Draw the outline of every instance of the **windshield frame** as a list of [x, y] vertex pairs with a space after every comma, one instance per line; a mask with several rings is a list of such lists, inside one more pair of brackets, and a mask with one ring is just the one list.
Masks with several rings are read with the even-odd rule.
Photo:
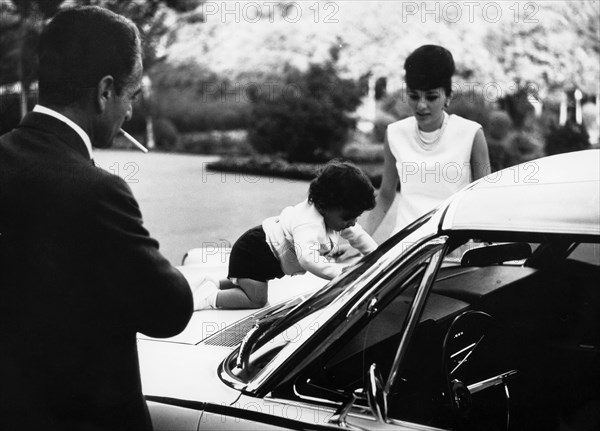
[[[303, 364], [305, 357], [293, 362], [292, 358], [305, 349], [305, 344], [309, 343], [315, 349], [320, 349], [323, 345], [329, 345], [332, 334], [324, 333], [322, 328], [329, 327], [333, 320], [345, 327], [361, 316], [353, 315], [369, 297], [370, 292], [380, 286], [390, 275], [385, 271], [391, 266], [411, 255], [427, 241], [436, 236], [439, 220], [433, 212], [424, 216], [385, 242], [372, 253], [366, 256], [338, 277], [317, 291], [273, 323], [266, 333], [271, 336], [304, 319], [305, 327], [317, 328], [310, 331], [302, 331], [297, 339], [283, 347], [272, 360], [254, 374], [242, 379], [234, 371], [240, 348], [233, 351], [221, 364], [218, 371], [220, 378], [227, 384], [241, 391], [257, 396], [264, 395], [269, 392], [268, 386], [274, 381], [283, 382], [290, 373]], [[267, 336], [261, 343], [270, 341]]]

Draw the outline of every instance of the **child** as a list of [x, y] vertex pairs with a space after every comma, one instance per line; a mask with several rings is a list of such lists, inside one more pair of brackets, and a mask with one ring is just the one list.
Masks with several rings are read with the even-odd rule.
[[205, 283], [199, 298], [195, 299], [195, 309], [221, 308], [226, 309], [259, 308], [266, 305], [268, 297], [268, 281], [288, 275], [302, 274], [308, 271], [324, 279], [334, 279], [343, 268], [332, 263], [340, 237], [347, 239], [352, 246], [365, 255], [378, 247], [374, 240], [356, 223], [356, 219], [365, 211], [373, 208], [375, 204], [374, 190], [369, 180], [363, 172], [351, 163], [334, 161], [327, 164], [316, 178], [311, 182], [307, 199], [292, 207], [285, 208], [280, 215], [265, 219], [262, 224], [247, 231], [233, 245], [230, 256], [228, 279], [215, 283]]

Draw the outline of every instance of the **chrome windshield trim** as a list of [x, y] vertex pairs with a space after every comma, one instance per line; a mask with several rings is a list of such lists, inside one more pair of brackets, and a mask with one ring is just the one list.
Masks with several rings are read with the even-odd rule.
[[[347, 304], [349, 300], [359, 295], [366, 285], [373, 282], [380, 274], [379, 270], [393, 264], [397, 260], [397, 256], [392, 255], [395, 247], [383, 256], [363, 274], [344, 292], [339, 295], [330, 305], [319, 312], [311, 321], [307, 322], [301, 330], [301, 334], [299, 338], [287, 344], [276, 357], [263, 368], [246, 386], [246, 392], [253, 392], [263, 385], [273, 372], [286, 363], [295, 352], [302, 347], [315, 332], [307, 329], [310, 328], [317, 328], [316, 332], [321, 328]], [[381, 284], [381, 279], [372, 287], [375, 288]], [[365, 296], [373, 290], [371, 287]], [[389, 275], [383, 278], [388, 278]]]
[[[391, 271], [386, 273], [382, 276], [378, 271], [370, 271], [360, 276], [353, 287], [336, 298], [328, 307], [323, 309], [314, 319], [306, 323], [305, 327], [301, 328], [301, 337], [286, 345], [277, 356], [260, 371], [253, 380], [248, 383], [245, 391], [252, 392], [264, 384], [271, 374], [289, 360], [295, 353], [299, 349], [311, 338], [315, 331], [309, 331], [307, 328], [315, 327], [320, 329], [339, 312], [348, 301], [358, 296], [366, 284], [373, 283], [371, 287], [361, 295], [359, 302], [366, 298], [373, 295], [373, 291], [377, 291], [381, 285], [387, 283], [393, 275]], [[398, 257], [391, 258], [387, 254], [381, 258], [384, 261], [378, 265], [376, 264], [377, 269], [386, 268], [397, 264]]]
[[332, 401], [324, 398], [314, 397], [302, 394], [298, 391], [296, 383], [295, 385], [294, 383], [293, 388], [294, 395], [303, 401], [307, 401], [324, 404], [329, 404], [337, 406], [335, 408], [339, 407], [342, 404], [339, 402]]
[[241, 392], [246, 391], [247, 384], [241, 381], [231, 374], [229, 372], [225, 365], [228, 361], [232, 360], [231, 358], [234, 353], [232, 353], [220, 363], [217, 370], [217, 374], [223, 382], [232, 388]]
[[385, 395], [389, 394], [397, 378], [400, 365], [407, 351], [409, 342], [416, 327], [436, 274], [443, 260], [442, 258], [448, 238], [447, 236], [443, 236], [431, 241], [430, 244], [437, 244], [438, 248], [432, 255], [431, 261], [428, 265], [410, 310], [409, 311], [407, 327], [403, 334], [391, 368], [390, 374], [385, 385], [384, 390]]
[[[269, 363], [244, 385], [244, 393], [254, 393], [260, 389], [277, 369], [288, 362], [293, 355], [306, 344], [309, 339], [332, 319], [347, 303], [360, 295], [367, 297], [391, 276], [391, 274], [381, 275], [388, 268], [396, 264], [407, 256], [411, 255], [427, 241], [431, 240], [437, 233], [439, 218], [434, 215], [426, 223], [394, 245], [350, 284], [330, 304], [319, 311], [309, 320], [304, 323], [301, 329], [301, 335], [292, 342], [288, 343]], [[373, 284], [366, 293], [362, 291], [368, 284]], [[318, 328], [311, 331], [310, 328]]]

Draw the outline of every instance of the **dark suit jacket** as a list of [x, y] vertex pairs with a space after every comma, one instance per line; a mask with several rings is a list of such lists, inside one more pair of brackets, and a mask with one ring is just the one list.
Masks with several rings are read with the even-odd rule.
[[193, 310], [192, 296], [187, 281], [159, 252], [157, 243], [142, 225], [141, 213], [128, 185], [120, 178], [94, 166], [80, 137], [67, 125], [47, 115], [30, 112], [15, 130], [0, 137], [0, 429], [149, 429], [148, 411], [142, 396], [136, 344], [136, 332], [158, 337], [174, 336], [185, 327]]

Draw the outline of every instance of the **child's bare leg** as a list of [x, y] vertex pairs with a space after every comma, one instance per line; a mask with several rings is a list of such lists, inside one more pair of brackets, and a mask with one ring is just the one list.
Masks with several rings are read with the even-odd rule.
[[233, 283], [231, 280], [227, 279], [222, 279], [220, 280], [219, 281], [219, 289], [221, 290], [225, 290], [233, 288], [239, 288], [239, 286]]
[[268, 286], [267, 282], [259, 281], [246, 278], [240, 278], [237, 285], [230, 286], [221, 282], [221, 289], [218, 294], [216, 302], [217, 308], [226, 309], [251, 309], [265, 307], [268, 297]]

